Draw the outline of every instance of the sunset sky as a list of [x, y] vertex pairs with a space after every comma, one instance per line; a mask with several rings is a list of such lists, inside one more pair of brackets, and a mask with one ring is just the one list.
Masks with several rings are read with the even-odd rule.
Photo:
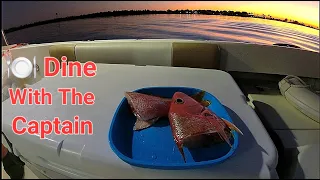
[[118, 10], [127, 10], [134, 9], [138, 10], [147, 9], [153, 10], [182, 9], [190, 9], [223, 10], [244, 11], [268, 15], [272, 15], [273, 17], [286, 18], [313, 25], [319, 27], [319, 1], [238, 1], [126, 1], [57, 1], [56, 2], [50, 1], [6, 1], [2, 1], [2, 24], [4, 29], [43, 20], [51, 19], [56, 17], [56, 12], [61, 17], [107, 11]]

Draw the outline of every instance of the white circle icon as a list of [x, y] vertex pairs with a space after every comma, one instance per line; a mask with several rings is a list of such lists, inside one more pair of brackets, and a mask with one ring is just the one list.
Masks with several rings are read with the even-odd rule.
[[15, 76], [15, 77], [20, 78], [25, 78], [29, 76], [32, 72], [33, 65], [32, 64], [27, 58], [23, 57], [17, 57], [12, 63], [10, 68], [12, 72]]

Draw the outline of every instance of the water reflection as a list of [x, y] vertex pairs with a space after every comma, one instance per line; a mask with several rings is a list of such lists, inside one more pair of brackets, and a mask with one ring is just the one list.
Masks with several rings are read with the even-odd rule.
[[18, 43], [22, 42], [35, 43], [41, 43], [65, 41], [119, 39], [140, 39], [151, 38], [156, 39], [173, 38], [184, 39], [211, 40], [254, 43], [263, 44], [286, 43], [296, 45], [308, 50], [319, 52], [319, 30], [312, 29], [307, 27], [281, 22], [262, 19], [225, 16], [214, 16], [187, 14], [177, 15], [166, 15], [146, 15], [115, 17], [88, 19], [50, 24], [34, 27], [7, 34], [7, 37], [10, 43]]

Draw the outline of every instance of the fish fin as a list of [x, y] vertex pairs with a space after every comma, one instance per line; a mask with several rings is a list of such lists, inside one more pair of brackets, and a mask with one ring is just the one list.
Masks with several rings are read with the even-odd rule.
[[159, 118], [159, 117], [149, 120], [146, 120], [148, 121], [141, 120], [137, 118], [136, 122], [133, 128], [133, 130], [140, 130], [145, 129], [149, 127], [155, 123]]
[[212, 103], [210, 101], [206, 100], [201, 100], [200, 104], [201, 102], [201, 106], [202, 105], [206, 107], [207, 107]]
[[238, 128], [232, 123], [223, 118], [222, 119], [230, 129], [234, 130], [242, 135], [243, 135], [243, 134], [239, 128]]
[[185, 154], [184, 156], [183, 146], [182, 145], [178, 145], [178, 148], [180, 152], [185, 163], [186, 163]]
[[218, 134], [220, 138], [226, 142], [227, 142], [228, 146], [229, 145], [232, 149], [233, 147], [230, 142], [229, 139], [225, 133], [223, 129], [217, 128], [220, 129], [220, 133], [218, 129]]
[[192, 98], [199, 102], [202, 102], [202, 100], [205, 94], [205, 91], [201, 91], [191, 96]]
[[128, 97], [131, 92], [124, 92], [125, 97], [128, 98]]
[[[230, 147], [232, 147], [232, 146], [227, 135], [222, 127], [223, 127], [225, 126], [221, 124], [223, 123], [222, 120], [218, 120], [217, 123], [218, 121], [218, 125], [214, 125], [216, 130], [217, 130], [217, 132], [221, 139], [227, 142]], [[201, 115], [208, 117], [213, 117], [214, 115], [211, 111], [206, 108], [206, 109], [201, 112]]]

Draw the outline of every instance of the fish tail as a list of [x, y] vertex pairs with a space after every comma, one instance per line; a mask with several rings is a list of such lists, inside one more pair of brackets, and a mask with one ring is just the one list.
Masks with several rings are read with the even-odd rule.
[[159, 120], [159, 117], [152, 119], [147, 121], [141, 120], [137, 118], [136, 122], [134, 126], [133, 130], [136, 131], [140, 130], [145, 129], [151, 126], [157, 121]]
[[227, 126], [231, 129], [234, 130], [242, 135], [243, 135], [243, 134], [239, 128], [238, 128], [232, 123], [222, 118], [222, 119]]

